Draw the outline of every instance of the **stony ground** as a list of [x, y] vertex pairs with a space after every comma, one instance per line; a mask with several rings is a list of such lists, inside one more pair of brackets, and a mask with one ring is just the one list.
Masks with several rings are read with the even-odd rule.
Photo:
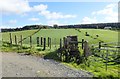
[[41, 58], [42, 57], [37, 57], [28, 55], [13, 53], [2, 53], [2, 76], [5, 77], [90, 77], [92, 76], [91, 73], [80, 70], [78, 70], [72, 69], [60, 63], [53, 60]]

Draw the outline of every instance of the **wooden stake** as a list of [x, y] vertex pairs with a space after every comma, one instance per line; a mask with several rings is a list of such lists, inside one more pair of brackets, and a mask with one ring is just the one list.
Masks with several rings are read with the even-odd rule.
[[99, 51], [100, 53], [101, 46], [101, 42], [99, 42]]
[[21, 45], [21, 49], [22, 47], [22, 35], [20, 35]]
[[60, 37], [60, 50], [62, 47], [62, 39]]
[[44, 45], [43, 50], [47, 49], [46, 48], [46, 38], [44, 38], [44, 40], [43, 47]]
[[82, 39], [82, 50], [84, 47], [84, 39]]
[[37, 46], [39, 46], [39, 37], [37, 37]]
[[15, 34], [15, 45], [17, 45], [17, 38]]
[[48, 38], [48, 48], [49, 46], [49, 42], [50, 44], [49, 36]]
[[30, 35], [30, 48], [32, 48], [32, 37]]
[[10, 34], [10, 47], [12, 47], [12, 36], [10, 32], [9, 36]]
[[49, 38], [50, 42], [50, 50], [51, 48], [51, 38]]
[[43, 39], [42, 41], [43, 37], [41, 37], [41, 47], [42, 45]]

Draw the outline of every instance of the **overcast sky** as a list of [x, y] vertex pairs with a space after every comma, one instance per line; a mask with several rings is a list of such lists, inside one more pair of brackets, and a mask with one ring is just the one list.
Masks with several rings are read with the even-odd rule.
[[2, 3], [1, 0], [0, 1], [0, 9], [3, 9], [0, 12], [2, 16], [0, 16], [0, 22], [2, 22], [0, 26], [1, 27], [9, 28], [10, 27], [22, 27], [26, 25], [36, 24], [51, 25], [56, 24], [60, 25], [73, 24], [84, 24], [99, 23], [116, 22], [118, 21], [118, 3], [116, 2], [36, 2], [29, 2], [25, 0], [2, 0]]

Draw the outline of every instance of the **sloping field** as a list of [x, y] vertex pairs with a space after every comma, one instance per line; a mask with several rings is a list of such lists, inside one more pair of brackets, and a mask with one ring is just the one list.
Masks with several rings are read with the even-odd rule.
[[[118, 32], [116, 31], [107, 30], [97, 29], [79, 29], [79, 31], [74, 29], [41, 29], [40, 31], [33, 35], [32, 36], [32, 43], [35, 44], [36, 44], [36, 38], [39, 37], [47, 37], [45, 38], [50, 37], [52, 38], [52, 43], [53, 45], [56, 41], [56, 44], [59, 44], [60, 37], [61, 38], [71, 35], [76, 35], [78, 36], [78, 40], [81, 41], [83, 39], [87, 40], [89, 43], [90, 44], [96, 44], [100, 41], [102, 41], [106, 43], [107, 42], [118, 42]], [[38, 30], [26, 30], [28, 31], [23, 31], [11, 32], [12, 34], [12, 40], [14, 44], [15, 35], [17, 36], [17, 40], [20, 41], [20, 35], [24, 36], [22, 37], [24, 38], [28, 37], [27, 40], [26, 38], [23, 42], [23, 44], [29, 44], [29, 36], [30, 35], [37, 31]], [[4, 41], [8, 41], [9, 43], [10, 35], [9, 37], [9, 32], [5, 32], [7, 33], [2, 33], [2, 38]], [[86, 32], [90, 35], [89, 36], [85, 36], [85, 32]], [[95, 36], [98, 35], [98, 37]]]
[[[13, 32], [8, 32], [2, 33], [2, 37], [3, 41], [9, 42], [10, 38], [10, 37], [9, 33], [13, 34], [12, 35], [12, 40], [14, 44], [15, 34], [17, 37], [17, 41], [20, 41], [20, 36], [21, 34], [23, 39], [24, 38], [28, 37], [28, 36], [33, 34], [33, 33], [37, 31], [38, 30], [28, 30], [24, 31], [19, 31]], [[27, 40], [28, 40], [28, 39], [27, 38]]]
[[[58, 58], [56, 50], [56, 45], [54, 44], [57, 44], [59, 49], [59, 44], [60, 38], [62, 38], [71, 35], [77, 35], [78, 37], [78, 41], [81, 41], [83, 39], [87, 40], [90, 46], [92, 44], [97, 44], [98, 46], [99, 41], [101, 41], [105, 43], [113, 42], [117, 42], [115, 43], [110, 43], [114, 45], [111, 46], [116, 46], [116, 45], [118, 41], [118, 32], [116, 31], [100, 29], [41, 29], [39, 32], [37, 28], [37, 30], [28, 30], [24, 31], [8, 32], [2, 33], [2, 38], [4, 42], [9, 42], [10, 38], [9, 32], [10, 33], [12, 34], [12, 39], [13, 45], [15, 42], [15, 34], [17, 37], [17, 41], [20, 41], [20, 35], [22, 35], [23, 39], [25, 38], [27, 39], [23, 40], [23, 49], [17, 49], [20, 47], [15, 46], [17, 47], [13, 46], [12, 48], [10, 47], [3, 47], [3, 50], [8, 51], [23, 53], [24, 52], [31, 53], [37, 55], [44, 55], [44, 58], [49, 59], [53, 59], [57, 60]], [[81, 69], [86, 70], [91, 72], [96, 76], [103, 76], [108, 77], [106, 76], [113, 77], [118, 77], [119, 63], [111, 62], [108, 63], [108, 68], [107, 72], [106, 69], [105, 60], [101, 58], [94, 56], [90, 56], [88, 60], [86, 61], [90, 63], [90, 65], [89, 67], [87, 66], [83, 63], [79, 65], [73, 62], [68, 63], [64, 63], [72, 67], [77, 69]], [[37, 42], [36, 39], [38, 37], [42, 37], [46, 38], [50, 37], [52, 40], [52, 45], [51, 50], [48, 46], [45, 51], [42, 51], [43, 47], [44, 46], [41, 46], [37, 47], [36, 42]], [[32, 36], [32, 42], [34, 45], [32, 46], [32, 50], [29, 48], [30, 44], [30, 37], [28, 36]], [[116, 57], [120, 57], [118, 55], [116, 52], [111, 52], [109, 53], [112, 55], [112, 54]], [[98, 54], [103, 54], [106, 58], [106, 53], [105, 55], [103, 50], [103, 52]], [[84, 52], [83, 51], [80, 47], [80, 53]], [[114, 56], [109, 56], [111, 60], [112, 59], [114, 58], [112, 57]], [[86, 35], [86, 31], [88, 35], [87, 37]], [[111, 48], [114, 49], [116, 50], [116, 48]], [[28, 47], [26, 46], [27, 44], [28, 46]], [[80, 43], [79, 46], [81, 45]], [[117, 54], [113, 54], [115, 53], [116, 53]], [[115, 58], [114, 59], [116, 60]]]

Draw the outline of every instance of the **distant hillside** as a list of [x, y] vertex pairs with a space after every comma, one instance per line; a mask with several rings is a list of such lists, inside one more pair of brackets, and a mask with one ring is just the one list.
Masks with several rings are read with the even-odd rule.
[[55, 28], [60, 28], [58, 29], [62, 28], [66, 28], [64, 29], [69, 28], [87, 28], [100, 29], [104, 29], [106, 27], [110, 27], [114, 30], [115, 29], [120, 29], [120, 23], [99, 23], [97, 24], [83, 24], [69, 25], [63, 25], [61, 26], [55, 25], [52, 27], [53, 26], [43, 25], [27, 25], [21, 28], [5, 28], [1, 29], [1, 32], [7, 32], [16, 31], [29, 30], [43, 28], [41, 29]]
[[69, 25], [59, 26], [59, 28], [91, 28], [98, 29], [96, 28], [100, 29], [104, 29], [106, 27], [116, 28], [119, 29], [120, 27], [120, 23], [99, 23], [95, 24], [81, 24], [73, 25]]
[[1, 32], [8, 32], [17, 31], [30, 30], [42, 28], [43, 29], [50, 28], [52, 26], [42, 25], [27, 25], [21, 28], [5, 28], [1, 29]]

